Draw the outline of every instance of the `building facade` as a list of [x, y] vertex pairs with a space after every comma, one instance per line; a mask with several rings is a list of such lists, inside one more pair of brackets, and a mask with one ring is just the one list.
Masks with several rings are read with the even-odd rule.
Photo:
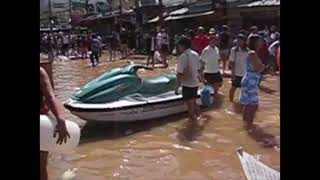
[[254, 0], [256, 1], [248, 0], [234, 0], [228, 3], [227, 8], [227, 22], [232, 32], [236, 32], [242, 28], [247, 29], [251, 26], [255, 25], [260, 29], [264, 29], [266, 25], [268, 27], [275, 25], [280, 29], [280, 0]]

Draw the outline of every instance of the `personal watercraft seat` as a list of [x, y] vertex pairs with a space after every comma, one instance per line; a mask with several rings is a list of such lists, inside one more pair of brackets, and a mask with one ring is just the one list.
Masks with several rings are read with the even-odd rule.
[[166, 75], [155, 78], [143, 80], [142, 83], [141, 87], [139, 88], [138, 93], [142, 94], [144, 96], [148, 96], [157, 95], [170, 91], [174, 90], [175, 86], [175, 83], [176, 79], [174, 75]]
[[136, 93], [141, 85], [142, 80], [133, 75], [123, 74], [117, 76], [97, 82], [96, 83], [86, 87], [82, 89], [76, 93], [72, 96], [72, 99], [85, 103], [102, 103], [114, 101], [129, 94]]

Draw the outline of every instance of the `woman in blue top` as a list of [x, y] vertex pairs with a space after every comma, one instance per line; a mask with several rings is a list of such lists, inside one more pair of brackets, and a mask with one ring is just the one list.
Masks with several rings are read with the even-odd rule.
[[244, 106], [243, 112], [243, 116], [244, 126], [247, 130], [249, 130], [253, 128], [253, 120], [255, 116], [256, 111], [258, 107], [258, 87], [259, 81], [261, 77], [261, 72], [264, 70], [265, 66], [263, 65], [256, 52], [257, 51], [262, 47], [263, 42], [260, 36], [256, 35], [252, 35], [249, 39], [248, 49], [249, 48], [250, 49], [248, 53], [248, 57], [246, 61], [245, 73], [241, 83], [240, 103]]

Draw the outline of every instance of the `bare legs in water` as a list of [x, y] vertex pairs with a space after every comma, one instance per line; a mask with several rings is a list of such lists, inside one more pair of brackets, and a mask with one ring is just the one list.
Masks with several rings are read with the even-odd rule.
[[110, 48], [109, 50], [110, 56], [110, 61], [112, 61], [112, 56], [115, 62], [116, 59], [116, 50], [114, 48]]
[[152, 52], [148, 55], [147, 64], [147, 68], [149, 65], [149, 61], [151, 57], [152, 65], [153, 70], [155, 65], [154, 58], [154, 51], [152, 54]]
[[188, 113], [190, 121], [195, 122], [201, 117], [200, 107], [196, 104], [196, 99], [192, 99], [190, 100], [186, 100], [185, 102], [187, 106], [188, 109]]
[[265, 147], [273, 147], [277, 145], [276, 141], [274, 136], [263, 131], [263, 129], [258, 126], [254, 125], [253, 122], [258, 106], [259, 105], [245, 105], [243, 110], [243, 114], [244, 128], [248, 131], [249, 135], [257, 141], [261, 142]]
[[161, 55], [161, 59], [163, 63], [165, 69], [166, 68], [168, 67], [167, 58], [167, 54], [163, 53]]
[[244, 127], [246, 130], [249, 130], [253, 128], [253, 122], [258, 106], [259, 105], [244, 105], [243, 111], [243, 115]]
[[232, 86], [231, 87], [229, 91], [229, 101], [232, 102], [233, 102], [235, 92], [237, 88], [238, 87]]
[[222, 74], [224, 75], [225, 73], [225, 71], [227, 63], [228, 58], [227, 55], [226, 55], [222, 53], [221, 52], [220, 57], [221, 57], [220, 62], [222, 61], [222, 69], [223, 67], [222, 71], [223, 70]]
[[40, 151], [40, 180], [48, 180], [47, 166], [48, 152]]

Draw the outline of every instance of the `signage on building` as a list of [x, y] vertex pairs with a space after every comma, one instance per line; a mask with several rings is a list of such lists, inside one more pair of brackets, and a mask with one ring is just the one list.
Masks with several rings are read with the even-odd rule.
[[[69, 0], [51, 0], [51, 16], [55, 18], [59, 24], [68, 24], [70, 21], [70, 7]], [[40, 18], [49, 22], [49, 18], [50, 14], [49, 9], [49, 0], [40, 0]]]
[[104, 13], [112, 11], [112, 1], [110, 0], [89, 0], [88, 3], [90, 9], [90, 13], [104, 14]]
[[140, 2], [141, 4], [140, 5], [141, 7], [146, 6], [150, 6], [157, 5], [157, 4], [156, 0], [141, 0]]
[[256, 11], [252, 12], [241, 12], [240, 15], [244, 17], [277, 17], [278, 14], [280, 14], [276, 11]]

